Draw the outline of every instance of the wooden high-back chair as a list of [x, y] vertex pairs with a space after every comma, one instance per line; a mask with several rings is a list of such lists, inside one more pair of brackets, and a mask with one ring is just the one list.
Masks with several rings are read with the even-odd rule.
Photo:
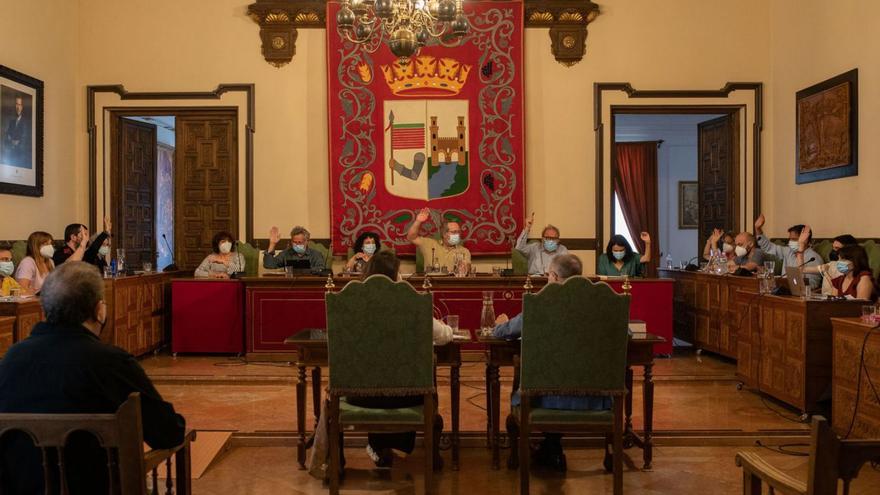
[[[154, 450], [145, 453], [141, 416], [140, 395], [133, 392], [114, 414], [36, 414], [14, 413], [0, 414], [0, 438], [16, 430], [27, 434], [42, 454], [44, 474], [52, 474], [45, 477], [45, 493], [68, 494], [67, 480], [77, 475], [68, 471], [64, 447], [73, 433], [85, 432], [94, 436], [107, 455], [109, 495], [147, 495], [147, 473], [152, 473], [153, 494], [158, 494], [158, 469], [164, 460], [166, 467], [166, 494], [186, 495], [190, 493], [190, 443], [195, 437], [194, 432], [188, 432], [181, 445], [172, 449]], [[171, 456], [175, 456], [177, 487], [173, 492], [171, 470]], [[5, 477], [14, 478], [16, 473], [0, 473], [0, 479]]]
[[836, 495], [838, 491], [838, 479], [843, 479], [844, 495], [848, 495], [850, 482], [856, 477], [863, 464], [870, 461], [880, 461], [880, 440], [870, 440], [840, 439], [831, 428], [827, 420], [821, 416], [814, 416], [812, 422], [808, 478], [806, 482], [794, 478], [772, 466], [756, 453], [748, 452], [739, 452], [735, 459], [737, 466], [742, 466], [744, 495], [761, 495], [763, 483], [770, 487], [770, 493], [778, 493], [784, 495]]

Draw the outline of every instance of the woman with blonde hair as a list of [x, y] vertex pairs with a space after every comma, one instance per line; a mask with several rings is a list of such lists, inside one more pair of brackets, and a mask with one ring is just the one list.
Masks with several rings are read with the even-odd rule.
[[24, 290], [33, 293], [39, 292], [46, 277], [54, 268], [54, 264], [52, 260], [54, 254], [53, 239], [49, 232], [37, 231], [30, 234], [27, 241], [26, 257], [21, 260], [15, 274], [15, 278]]

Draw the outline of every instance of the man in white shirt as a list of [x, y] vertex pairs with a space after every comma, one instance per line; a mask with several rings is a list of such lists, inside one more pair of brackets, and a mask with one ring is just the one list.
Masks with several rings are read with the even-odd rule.
[[528, 273], [531, 275], [547, 275], [552, 261], [558, 255], [568, 254], [568, 249], [564, 246], [559, 244], [560, 233], [558, 228], [549, 224], [542, 229], [542, 238], [540, 242], [528, 243], [528, 235], [534, 219], [534, 211], [527, 219], [526, 217], [524, 228], [516, 242], [515, 249], [528, 258]]

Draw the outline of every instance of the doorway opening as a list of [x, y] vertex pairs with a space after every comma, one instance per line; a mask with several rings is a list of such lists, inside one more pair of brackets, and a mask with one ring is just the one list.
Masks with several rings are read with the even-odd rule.
[[124, 249], [126, 264], [137, 271], [148, 264], [159, 270], [172, 269], [193, 270], [212, 249], [212, 237], [221, 231], [238, 235], [238, 158], [237, 137], [238, 121], [237, 108], [221, 107], [171, 108], [130, 107], [109, 109], [110, 149], [109, 181], [105, 181], [110, 215], [115, 228], [115, 248]]
[[699, 264], [705, 242], [715, 228], [730, 231], [738, 230], [740, 224], [741, 152], [739, 107], [710, 107], [688, 108], [684, 107], [626, 108], [612, 108], [612, 233], [622, 235], [638, 250], [638, 234], [627, 221], [627, 208], [635, 208], [639, 203], [618, 190], [618, 167], [626, 166], [617, 149], [628, 143], [653, 143], [657, 154], [652, 158], [655, 171], [647, 173], [644, 186], [650, 199], [642, 218], [652, 238], [654, 260], [650, 265], [677, 268], [690, 263]]

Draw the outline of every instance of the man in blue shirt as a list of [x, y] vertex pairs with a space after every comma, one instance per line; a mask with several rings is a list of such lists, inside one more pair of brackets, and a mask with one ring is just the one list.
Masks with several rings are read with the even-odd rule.
[[[604, 396], [540, 396], [533, 401], [532, 406], [548, 409], [577, 410], [608, 410], [612, 408], [611, 398]], [[544, 433], [545, 437], [533, 457], [536, 463], [553, 467], [561, 471], [565, 471], [566, 463], [561, 444], [561, 434], [551, 433]], [[570, 277], [582, 275], [583, 269], [582, 263], [577, 256], [570, 254], [562, 254], [554, 257], [548, 269], [548, 283], [562, 283]], [[502, 314], [496, 318], [496, 326], [493, 331], [494, 337], [512, 340], [521, 338], [524, 316], [520, 314], [510, 319], [506, 314]], [[519, 392], [515, 391], [511, 398], [511, 405], [516, 407], [520, 402]]]

